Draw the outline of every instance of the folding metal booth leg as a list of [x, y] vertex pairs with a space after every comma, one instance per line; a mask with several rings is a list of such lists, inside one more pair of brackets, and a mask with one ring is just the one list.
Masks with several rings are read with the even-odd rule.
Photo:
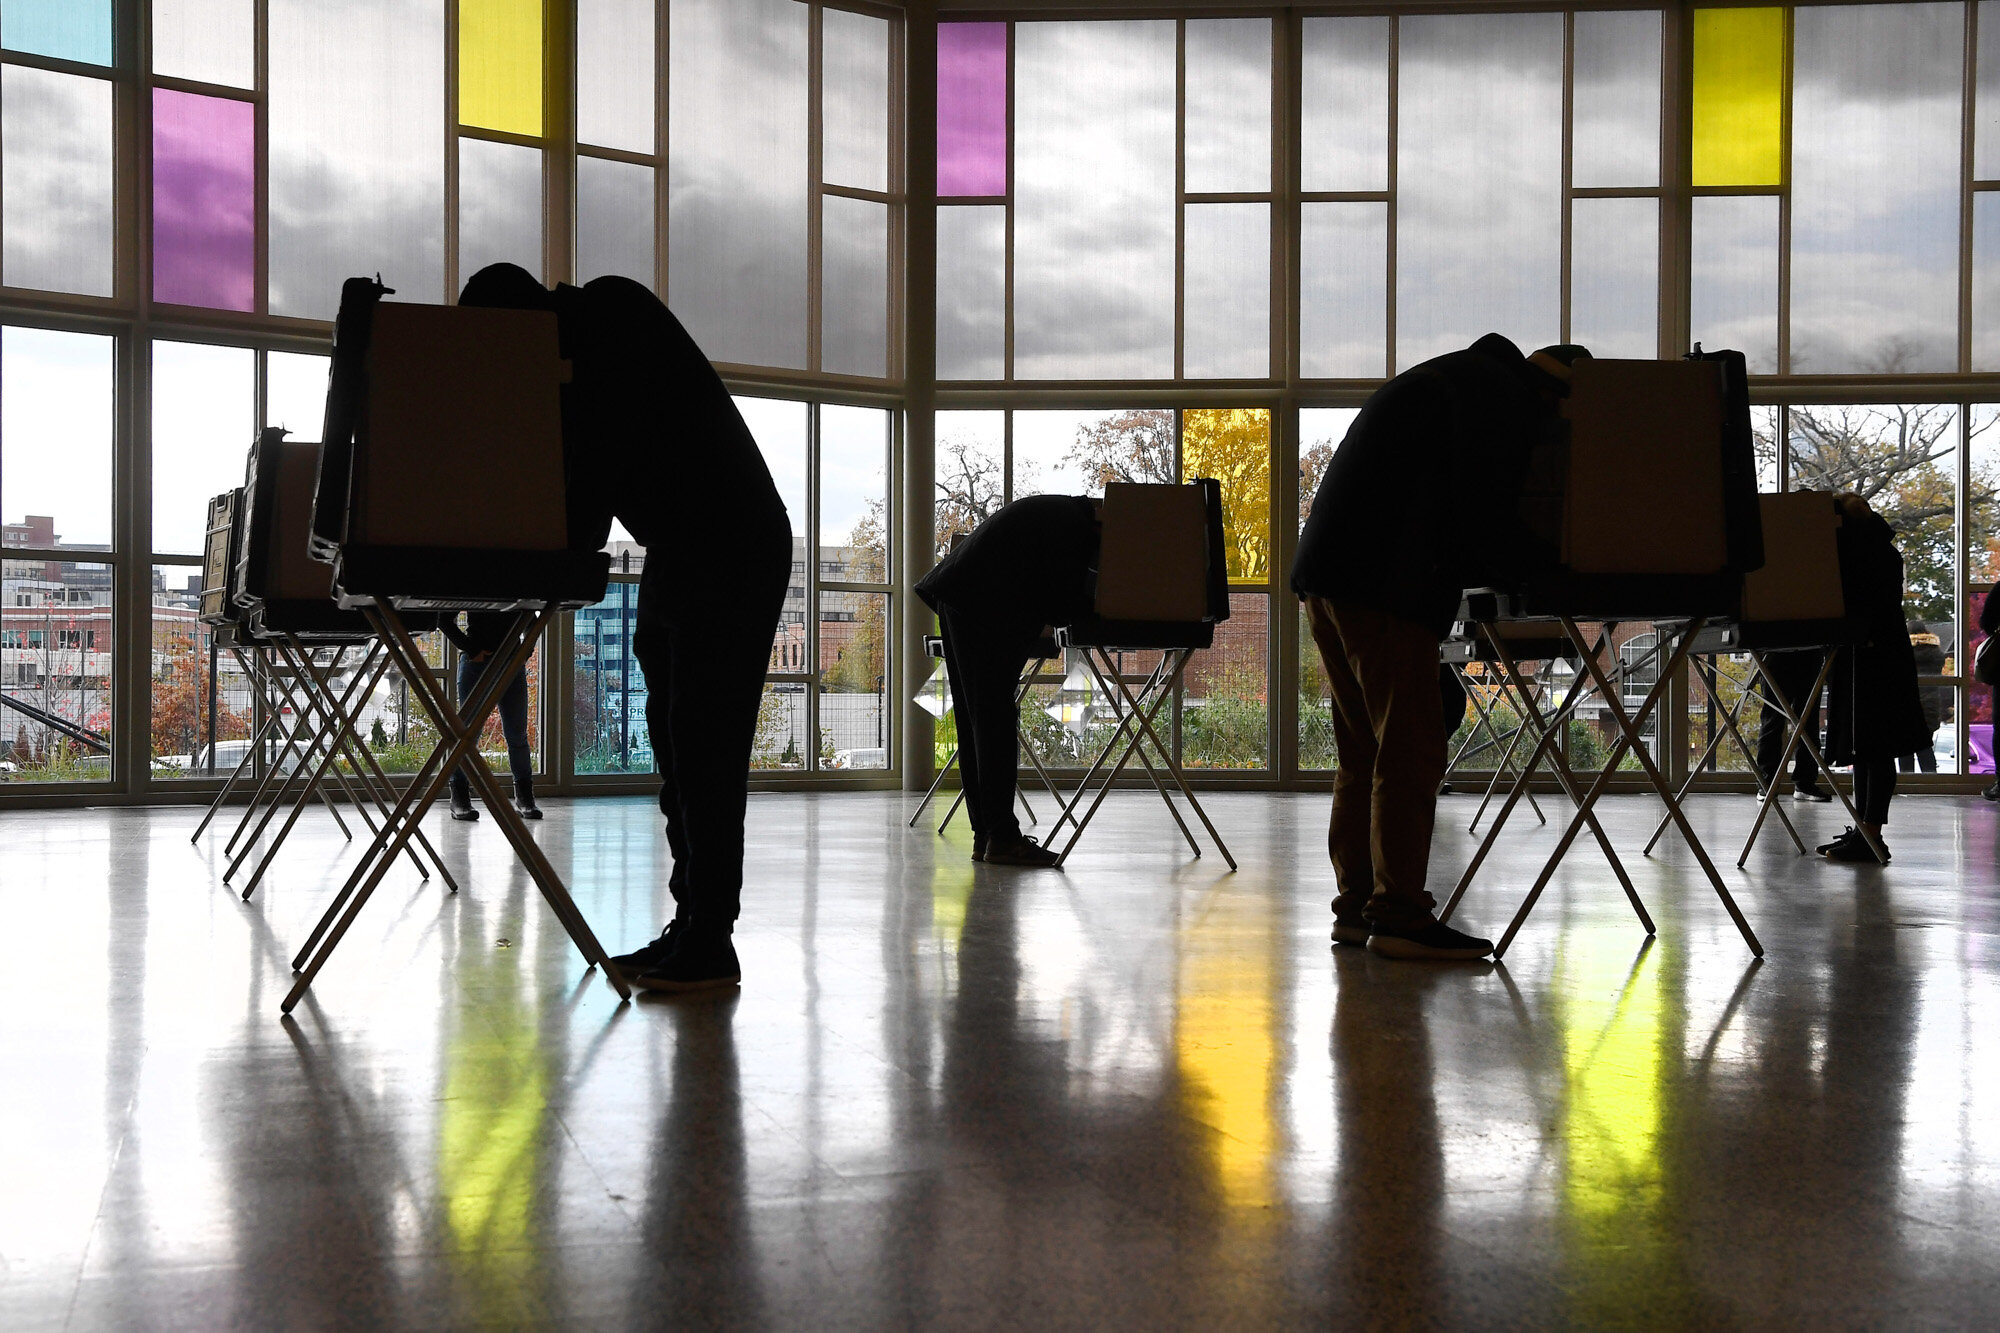
[[951, 768], [957, 762], [958, 752], [956, 746], [945, 762], [939, 769], [918, 807], [905, 827], [913, 828], [930, 804]]
[[[291, 802], [292, 809], [276, 842], [281, 843], [303, 809], [317, 794], [331, 806], [331, 802], [320, 789], [320, 782], [334, 752], [329, 749], [322, 754], [318, 734], [310, 730], [309, 710], [300, 706], [289, 688], [281, 685], [294, 716], [294, 741], [304, 736], [304, 743], [297, 745], [298, 759], [293, 771], [285, 776], [246, 840], [225, 869], [223, 879], [231, 879], [250, 856], [280, 808]], [[293, 746], [289, 744], [272, 771], [283, 768], [283, 758], [291, 753]], [[336, 819], [344, 834], [351, 840], [351, 832], [336, 812]]]
[[[1635, 726], [1593, 655], [1585, 662], [1626, 741], [1661, 799], [1710, 883], [1753, 954], [1761, 957], [1764, 950], [1713, 864], [1664, 777], [1639, 735], [1639, 726]], [[1678, 672], [1705, 620], [1697, 617], [1686, 627], [1669, 667], [1663, 669], [1648, 699], [1648, 706], [1662, 693], [1674, 673]], [[1573, 638], [1580, 637], [1572, 620], [1564, 615], [1563, 624]]]
[[262, 805], [274, 782], [290, 779], [284, 772], [286, 764], [300, 744], [301, 736], [297, 725], [287, 732], [282, 726], [285, 710], [277, 695], [279, 685], [271, 664], [272, 650], [261, 646], [256, 650], [258, 691], [262, 707], [268, 710], [270, 723], [278, 727], [280, 743], [235, 829], [225, 844], [224, 851], [233, 853]]
[[[1172, 652], [1167, 652], [1146, 679], [1136, 700], [1129, 694], [1115, 665], [1107, 660], [1102, 666], [1087, 648], [1083, 656], [1100, 688], [1110, 700], [1120, 720], [1103, 752], [1108, 755], [1123, 742], [1117, 763], [1105, 779], [1091, 808], [1092, 815], [1133, 756], [1137, 756], [1195, 857], [1202, 855], [1199, 845], [1177, 810], [1144, 748], [1144, 740], [1153, 734], [1147, 725], [1149, 714], [1156, 714], [1170, 696], [1170, 690], [1161, 690], [1162, 676], [1171, 669], [1179, 676]], [[1058, 867], [1081, 836], [1086, 815], [1058, 860]], [[1161, 750], [1162, 762], [1171, 762], [1165, 751]]]
[[[203, 833], [220, 810], [245, 773], [253, 770], [255, 757], [260, 751], [275, 724], [275, 718], [267, 717], [251, 739], [244, 755], [210, 805], [190, 839], [191, 843], [198, 842]], [[239, 650], [232, 647], [231, 651], [247, 678], [252, 676], [251, 669]]]
[[[1704, 751], [1676, 793], [1676, 800], [1685, 801], [1700, 771], [1718, 750], [1725, 735], [1731, 739], [1755, 772], [1756, 766], [1755, 752], [1743, 736], [1740, 726], [1741, 715], [1751, 697], [1751, 692], [1760, 676], [1753, 664], [1752, 679], [1745, 682], [1745, 688], [1733, 709], [1723, 703], [1714, 687], [1714, 672], [1704, 679], [1704, 685], [1710, 692], [1710, 698], [1720, 706], [1717, 711], [1723, 725], [1711, 737]], [[1781, 805], [1775, 805], [1774, 809], [1801, 855], [1807, 850], [1795, 827]], [[1663, 815], [1642, 853], [1649, 856], [1671, 824], [1671, 818]], [[1764, 794], [1760, 775], [1760, 803]]]
[[[1523, 732], [1523, 724], [1518, 724], [1503, 737], [1492, 721], [1493, 705], [1481, 699], [1468, 674], [1456, 662], [1452, 666], [1475, 710], [1476, 724], [1447, 764], [1445, 777], [1440, 781], [1440, 795], [1449, 786], [1460, 762], [1472, 755], [1489, 748], [1501, 752], [1496, 767], [1467, 831], [1474, 833], [1500, 784], [1511, 770], [1511, 762]], [[1546, 816], [1530, 791], [1527, 798], [1539, 821], [1546, 825]], [[1487, 743], [1475, 744], [1482, 729], [1490, 739]]]
[[[1752, 654], [1764, 681], [1781, 703], [1781, 712], [1789, 722], [1786, 743], [1775, 772], [1782, 773], [1788, 769], [1798, 748], [1803, 747], [1818, 767], [1822, 777], [1839, 801], [1879, 864], [1886, 865], [1889, 857], [1882, 843], [1864, 828], [1859, 814], [1814, 740], [1805, 734], [1804, 702], [1817, 698], [1830, 676], [1836, 649], [1827, 653], [1811, 691], [1798, 704], [1784, 697], [1760, 654]], [[1738, 862], [1739, 868], [1743, 865], [1761, 830], [1766, 812], [1774, 807], [1779, 784], [1774, 778]]]
[[[392, 808], [383, 838], [367, 850], [293, 959], [293, 969], [300, 975], [280, 1008], [288, 1014], [308, 987], [446, 785], [450, 771], [476, 746], [476, 735], [442, 736]], [[533, 639], [515, 645], [497, 670], [490, 666], [482, 675], [466, 714], [482, 725], [502, 693], [502, 683], [525, 664], [533, 649]], [[407, 660], [399, 642], [388, 635], [383, 618], [372, 607], [365, 612], [398, 669], [422, 696], [418, 678], [428, 682], [428, 665], [413, 648]], [[546, 612], [533, 624], [532, 633], [538, 634], [547, 617]], [[516, 620], [517, 630], [531, 612]]]

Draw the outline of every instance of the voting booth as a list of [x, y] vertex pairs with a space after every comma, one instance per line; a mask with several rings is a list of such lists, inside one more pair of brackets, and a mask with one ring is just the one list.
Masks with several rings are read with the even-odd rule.
[[[1072, 852], [1108, 792], [1135, 757], [1197, 857], [1202, 849], [1175, 805], [1170, 789], [1177, 787], [1232, 871], [1237, 865], [1185, 779], [1174, 750], [1160, 735], [1156, 721], [1171, 699], [1194, 653], [1213, 645], [1215, 626], [1230, 615], [1220, 484], [1204, 477], [1186, 485], [1115, 483], [1106, 485], [1101, 514], [1101, 542], [1090, 613], [1057, 630], [1057, 644], [1081, 657], [1114, 715], [1115, 724], [1050, 834], [1071, 822], [1075, 829], [1059, 855], [1058, 866]], [[1120, 671], [1121, 654], [1155, 655], [1152, 669], [1136, 675]]]
[[[569, 377], [553, 312], [386, 303], [390, 288], [355, 277], [343, 284], [310, 522], [310, 550], [330, 567], [331, 601], [364, 617], [438, 729], [438, 743], [403, 792], [369, 854], [355, 869], [293, 962], [299, 977], [280, 1007], [289, 1013], [330, 957], [394, 859], [404, 851], [455, 769], [464, 769], [548, 904], [591, 966], [600, 966], [623, 998], [630, 991], [478, 751], [478, 736], [508, 683], [525, 667], [544, 628], [555, 615], [602, 600], [611, 561], [586, 534], [570, 532], [561, 393]], [[468, 699], [457, 701], [429, 669], [412, 631], [412, 614], [463, 611], [513, 612], [515, 617]]]
[[[1518, 586], [1468, 590], [1464, 613], [1466, 631], [1482, 660], [1496, 663], [1532, 745], [1483, 841], [1439, 916], [1447, 920], [1471, 884], [1536, 772], [1548, 772], [1575, 805], [1575, 813], [1496, 947], [1502, 956], [1577, 838], [1589, 830], [1648, 935], [1654, 924], [1593, 809], [1625, 757], [1633, 756], [1753, 954], [1763, 951], [1641, 736], [1706, 626], [1740, 611], [1746, 576], [1766, 563], [1744, 359], [1738, 351], [1697, 352], [1681, 361], [1583, 359], [1576, 362], [1566, 412], [1569, 428], [1561, 453], [1541, 470], [1555, 497], [1530, 493], [1542, 516], [1558, 514], [1554, 561], [1524, 576]], [[1570, 769], [1561, 750], [1566, 721], [1592, 696], [1618, 729], [1601, 770], [1586, 783]], [[1521, 670], [1523, 643], [1540, 657], [1559, 652], [1577, 666], [1569, 691], [1552, 707]], [[1643, 659], [1606, 665], [1604, 658], [1617, 624], [1650, 621], [1658, 637]], [[1642, 689], [1634, 709], [1627, 706], [1628, 690]]]

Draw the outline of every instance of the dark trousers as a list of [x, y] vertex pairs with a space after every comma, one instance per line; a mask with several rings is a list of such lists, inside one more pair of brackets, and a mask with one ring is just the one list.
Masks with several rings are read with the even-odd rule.
[[[1768, 672], [1790, 706], [1804, 710], [1806, 725], [1804, 734], [1818, 744], [1821, 733], [1821, 704], [1819, 694], [1808, 700], [1804, 696], [1813, 686], [1824, 660], [1824, 651], [1807, 649], [1775, 652], [1764, 655]], [[1761, 711], [1756, 747], [1756, 763], [1761, 780], [1767, 786], [1774, 780], [1783, 749], [1787, 722], [1778, 709], [1767, 705]], [[1817, 780], [1819, 769], [1802, 742], [1795, 751], [1791, 775], [1795, 786], [1810, 786]]]
[[1447, 768], [1447, 735], [1440, 703], [1438, 639], [1422, 626], [1357, 605], [1308, 596], [1306, 614], [1328, 674], [1337, 756], [1328, 848], [1340, 890], [1332, 908], [1339, 919], [1407, 927], [1431, 919], [1435, 901], [1425, 890], [1438, 787]]
[[[502, 692], [497, 707], [507, 748], [510, 771], [516, 783], [531, 781], [533, 769], [532, 753], [527, 734], [528, 693], [526, 671], [523, 667]], [[485, 669], [493, 659], [475, 660], [468, 654], [459, 655], [457, 675], [457, 698], [461, 708], [470, 700]], [[469, 799], [470, 779], [465, 769], [459, 768], [452, 774], [449, 784], [452, 799], [460, 801]]]
[[1018, 720], [1015, 695], [1035, 637], [992, 625], [981, 616], [944, 604], [937, 608], [956, 726], [959, 765], [968, 815], [974, 831], [992, 842], [1011, 842], [1021, 835], [1014, 807], [1018, 777]]
[[[640, 583], [632, 648], [647, 682], [646, 721], [662, 786], [659, 798], [674, 864], [669, 881], [678, 919], [699, 930], [729, 933], [740, 909], [748, 774], [765, 678], [790, 576], [793, 549], [789, 524], [782, 520], [743, 549], [687, 554], [649, 548]], [[734, 571], [726, 586], [713, 586], [715, 566]]]
[[1857, 759], [1853, 766], [1856, 809], [1861, 822], [1878, 825], [1885, 824], [1890, 803], [1898, 782], [1896, 762], [1890, 759]]
[[1936, 752], [1932, 743], [1917, 751], [1915, 755], [1903, 757], [1897, 761], [1898, 768], [1905, 773], [1914, 770], [1933, 774], [1937, 771]]

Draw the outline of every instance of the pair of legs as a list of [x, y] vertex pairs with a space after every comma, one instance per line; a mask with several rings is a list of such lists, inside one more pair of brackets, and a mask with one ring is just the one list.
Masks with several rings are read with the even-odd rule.
[[1015, 697], [1021, 674], [1029, 660], [1032, 637], [995, 626], [974, 612], [944, 604], [937, 609], [957, 731], [958, 761], [965, 794], [965, 805], [978, 845], [1016, 844], [1022, 837], [1015, 806], [1018, 777], [1018, 717]]
[[[1824, 650], [1804, 649], [1769, 653], [1765, 659], [1769, 674], [1790, 705], [1805, 710], [1805, 734], [1817, 743], [1821, 733], [1821, 702], [1817, 693], [1809, 700], [1804, 696], [1813, 688], [1824, 660]], [[1756, 748], [1756, 764], [1763, 784], [1767, 787], [1778, 777], [1777, 768], [1783, 751], [1787, 722], [1778, 709], [1767, 705], [1761, 711]], [[1817, 785], [1819, 769], [1802, 743], [1795, 751], [1792, 772], [1793, 787], [1798, 790], [1810, 790]]]
[[1919, 771], [1934, 774], [1937, 770], [1936, 754], [1933, 745], [1928, 744], [1913, 756], [1907, 756], [1896, 761], [1898, 767], [1902, 772]]
[[1329, 678], [1337, 756], [1328, 848], [1340, 890], [1333, 904], [1337, 924], [1414, 928], [1433, 922], [1434, 900], [1425, 888], [1438, 788], [1447, 767], [1447, 736], [1441, 709], [1437, 637], [1421, 626], [1365, 607], [1308, 596], [1306, 614]]
[[[532, 809], [533, 757], [527, 734], [528, 691], [526, 673], [524, 669], [517, 673], [500, 696], [497, 707], [507, 748], [509, 766], [519, 800]], [[471, 698], [490, 659], [476, 660], [468, 654], [460, 654], [457, 673], [457, 697], [461, 707]], [[454, 771], [449, 781], [450, 800], [454, 808], [470, 807], [470, 778], [462, 768]]]
[[[659, 800], [674, 864], [669, 881], [677, 925], [712, 946], [727, 941], [740, 908], [748, 773], [765, 678], [791, 572], [793, 538], [783, 518], [738, 550], [686, 552], [649, 549], [639, 589], [632, 649], [648, 681], [646, 718], [661, 785]], [[738, 571], [727, 587], [716, 587], [704, 571], [718, 566]]]

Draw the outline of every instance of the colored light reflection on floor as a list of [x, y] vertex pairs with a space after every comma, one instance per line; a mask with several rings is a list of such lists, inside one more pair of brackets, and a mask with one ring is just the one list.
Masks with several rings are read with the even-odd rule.
[[1222, 1197], [1233, 1208], [1265, 1208], [1274, 1201], [1273, 1158], [1278, 1145], [1272, 1103], [1275, 1054], [1271, 904], [1267, 896], [1221, 891], [1183, 929], [1174, 1038], [1187, 1112], [1216, 1131], [1211, 1140]]

